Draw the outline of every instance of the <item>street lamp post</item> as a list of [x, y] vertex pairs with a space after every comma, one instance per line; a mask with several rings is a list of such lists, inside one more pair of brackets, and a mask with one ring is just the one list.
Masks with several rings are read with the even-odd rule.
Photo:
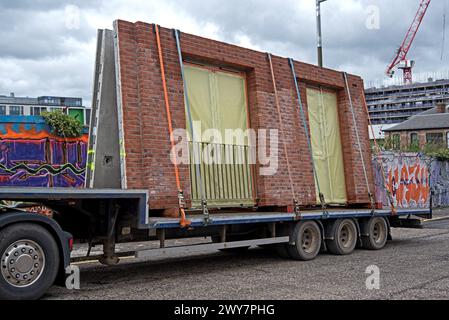
[[321, 20], [321, 3], [326, 1], [328, 0], [316, 0], [316, 4], [317, 26], [317, 45], [318, 61], [318, 65], [319, 67], [323, 67], [323, 58], [322, 39]]

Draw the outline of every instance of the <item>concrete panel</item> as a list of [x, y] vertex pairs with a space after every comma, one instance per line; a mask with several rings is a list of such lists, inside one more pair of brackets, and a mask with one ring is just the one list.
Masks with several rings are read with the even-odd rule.
[[86, 183], [88, 188], [121, 188], [120, 161], [120, 151], [117, 109], [116, 76], [114, 50], [114, 32], [110, 30], [98, 30], [97, 54], [95, 66], [93, 98], [92, 113], [89, 140], [89, 152], [88, 167]]

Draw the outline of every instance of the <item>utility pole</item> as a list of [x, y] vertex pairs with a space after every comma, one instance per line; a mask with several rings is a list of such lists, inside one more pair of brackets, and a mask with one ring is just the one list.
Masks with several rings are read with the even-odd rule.
[[328, 0], [316, 0], [316, 10], [317, 20], [316, 18], [317, 24], [317, 45], [318, 61], [318, 65], [319, 67], [323, 67], [323, 57], [322, 40], [321, 19], [321, 3], [326, 1]]

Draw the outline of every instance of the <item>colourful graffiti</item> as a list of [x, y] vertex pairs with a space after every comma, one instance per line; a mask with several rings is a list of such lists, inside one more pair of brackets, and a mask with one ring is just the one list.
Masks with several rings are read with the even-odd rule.
[[72, 139], [66, 139], [52, 135], [49, 128], [40, 120], [33, 123], [13, 122], [4, 122], [0, 120], [0, 186], [33, 187], [83, 187], [85, 179], [87, 148], [87, 133], [80, 138]]
[[388, 206], [389, 202], [386, 194], [385, 185], [386, 185], [391, 193], [394, 202], [394, 206], [400, 208], [428, 208], [430, 204], [431, 189], [430, 184], [430, 165], [425, 157], [418, 154], [397, 154], [387, 153], [382, 156], [382, 165], [387, 179], [386, 184], [383, 177], [380, 166], [377, 161], [374, 166], [375, 170], [376, 186], [376, 194], [378, 201], [383, 203], [384, 206]]
[[449, 160], [433, 159], [431, 167], [431, 185], [433, 194], [432, 201], [432, 205], [435, 207], [449, 207]]
[[402, 207], [424, 207], [428, 206], [430, 193], [429, 178], [429, 171], [426, 165], [420, 162], [419, 158], [416, 158], [415, 163], [408, 163], [396, 164], [390, 167], [388, 173], [388, 185], [396, 202], [395, 206]]

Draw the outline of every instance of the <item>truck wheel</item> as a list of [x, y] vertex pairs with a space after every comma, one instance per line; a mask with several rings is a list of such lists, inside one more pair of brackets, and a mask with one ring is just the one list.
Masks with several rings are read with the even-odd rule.
[[293, 237], [292, 237], [295, 241], [296, 245], [286, 245], [290, 257], [296, 260], [305, 261], [309, 261], [315, 259], [319, 253], [321, 248], [322, 240], [321, 232], [319, 227], [317, 223], [313, 221], [308, 221], [304, 222], [299, 222], [293, 231]]
[[344, 219], [340, 220], [337, 220], [333, 226], [332, 240], [326, 240], [326, 244], [328, 249], [330, 253], [337, 255], [349, 255], [354, 251], [357, 244], [357, 238], [358, 233], [356, 223], [351, 219]]
[[58, 273], [59, 265], [59, 252], [57, 244], [51, 234], [44, 228], [36, 224], [24, 223], [10, 226], [0, 231], [0, 253], [1, 259], [0, 266], [1, 270], [0, 274], [0, 299], [19, 300], [33, 300], [41, 298], [54, 282]]
[[380, 217], [375, 217], [361, 223], [361, 227], [364, 234], [369, 234], [362, 236], [362, 245], [364, 249], [371, 250], [380, 250], [384, 248], [387, 242], [388, 238], [388, 225], [385, 219]]

